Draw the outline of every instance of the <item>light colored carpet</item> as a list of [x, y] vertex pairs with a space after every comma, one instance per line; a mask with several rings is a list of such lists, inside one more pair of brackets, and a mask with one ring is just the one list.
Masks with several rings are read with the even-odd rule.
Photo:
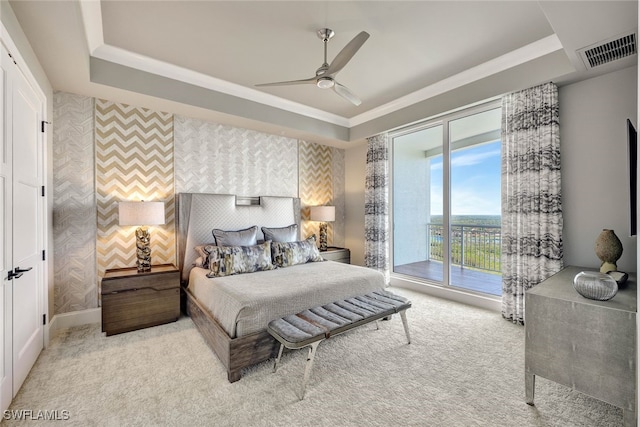
[[[187, 426], [500, 426], [622, 426], [622, 410], [537, 377], [536, 407], [524, 403], [524, 328], [503, 320], [499, 314], [399, 289], [393, 290], [413, 300], [408, 316], [413, 342], [407, 345], [399, 316], [381, 323], [380, 331], [372, 324], [333, 338], [319, 346], [313, 372], [303, 402], [297, 398], [308, 350], [285, 353], [278, 373], [272, 373], [272, 362], [264, 363], [248, 370], [240, 381], [230, 384], [220, 363], [206, 345], [189, 318], [182, 318], [175, 323], [109, 337], [102, 335], [98, 324], [63, 331], [41, 355], [11, 407], [17, 409], [69, 411], [70, 420], [53, 423], [68, 426], [155, 426], [164, 425]], [[50, 425], [41, 421], [20, 422], [4, 421], [3, 425]]]

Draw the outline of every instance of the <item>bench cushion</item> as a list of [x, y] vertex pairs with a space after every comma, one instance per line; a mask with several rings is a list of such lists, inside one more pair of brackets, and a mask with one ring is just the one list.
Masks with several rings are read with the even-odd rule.
[[321, 340], [361, 325], [396, 313], [411, 307], [411, 302], [405, 298], [384, 290], [374, 291], [374, 292], [302, 311], [302, 312], [271, 321], [268, 326], [268, 332], [288, 348], [300, 348], [316, 341]]

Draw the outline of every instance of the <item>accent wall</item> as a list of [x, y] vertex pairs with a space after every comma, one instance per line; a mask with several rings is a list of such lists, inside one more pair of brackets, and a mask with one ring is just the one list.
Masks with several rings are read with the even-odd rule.
[[[255, 196], [264, 195], [300, 197], [304, 221], [308, 205], [331, 204], [336, 206], [336, 220], [330, 228], [329, 244], [336, 246], [344, 246], [345, 179], [344, 150], [289, 138], [249, 130], [68, 93], [56, 92], [54, 96], [53, 147], [54, 234], [55, 264], [54, 305], [56, 314], [95, 308], [99, 305], [99, 283], [105, 269], [135, 266], [135, 227], [119, 227], [117, 215], [117, 202], [125, 200], [165, 201], [166, 225], [152, 226], [152, 263], [176, 263], [175, 242], [175, 194], [179, 192], [203, 192]], [[318, 223], [303, 221], [303, 237], [317, 232]]]
[[150, 226], [153, 264], [175, 263], [176, 258], [175, 241], [175, 223], [173, 118], [171, 114], [158, 112], [98, 99], [95, 102], [95, 134], [96, 170], [95, 180], [97, 211], [97, 254], [98, 276], [102, 277], [106, 269], [134, 266], [136, 261], [135, 238], [136, 226], [119, 226], [118, 221], [118, 201], [163, 201], [165, 206], [165, 225]]
[[61, 286], [54, 286], [53, 304], [55, 314], [97, 307], [98, 294], [96, 283], [96, 257], [97, 213], [95, 199], [94, 168], [95, 163], [94, 142], [94, 124], [93, 120], [94, 102], [92, 98], [56, 92], [53, 98], [53, 142], [53, 228], [54, 264], [54, 282]]

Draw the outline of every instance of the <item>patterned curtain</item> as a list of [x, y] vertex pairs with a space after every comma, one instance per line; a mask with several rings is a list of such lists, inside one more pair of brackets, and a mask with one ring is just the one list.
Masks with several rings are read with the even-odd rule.
[[389, 283], [389, 221], [388, 217], [389, 207], [389, 159], [388, 134], [381, 134], [367, 139], [368, 143], [366, 166], [365, 197], [365, 246], [364, 250], [365, 266], [380, 271], [385, 275], [386, 283]]
[[502, 100], [502, 275], [503, 279], [502, 316], [516, 323], [524, 324], [524, 292], [563, 268], [563, 258], [561, 188], [558, 91], [553, 82], [539, 86], [507, 95]]

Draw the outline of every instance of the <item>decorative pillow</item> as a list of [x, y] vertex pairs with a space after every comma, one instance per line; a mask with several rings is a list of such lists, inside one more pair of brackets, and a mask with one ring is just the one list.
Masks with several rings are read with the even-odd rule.
[[272, 242], [272, 261], [276, 267], [286, 267], [309, 262], [315, 262], [324, 261], [320, 254], [316, 245], [315, 236], [311, 236], [305, 240], [293, 242]]
[[286, 227], [277, 228], [273, 228], [263, 227], [261, 229], [264, 235], [264, 240], [271, 240], [274, 242], [293, 242], [298, 241], [298, 228], [297, 224], [293, 224]]
[[267, 241], [259, 245], [249, 246], [208, 246], [204, 249], [209, 252], [209, 267], [210, 271], [206, 276], [211, 278], [274, 269], [271, 259], [271, 241]]
[[234, 231], [227, 231], [213, 228], [212, 233], [215, 239], [217, 246], [253, 246], [257, 244], [257, 226], [253, 226], [246, 229]]
[[197, 252], [198, 256], [198, 257], [194, 263], [194, 266], [199, 267], [205, 268], [209, 268], [208, 263], [209, 253], [205, 251], [205, 247], [208, 246], [215, 246], [215, 243], [208, 243], [210, 244], [202, 245], [198, 245], [193, 249]]

